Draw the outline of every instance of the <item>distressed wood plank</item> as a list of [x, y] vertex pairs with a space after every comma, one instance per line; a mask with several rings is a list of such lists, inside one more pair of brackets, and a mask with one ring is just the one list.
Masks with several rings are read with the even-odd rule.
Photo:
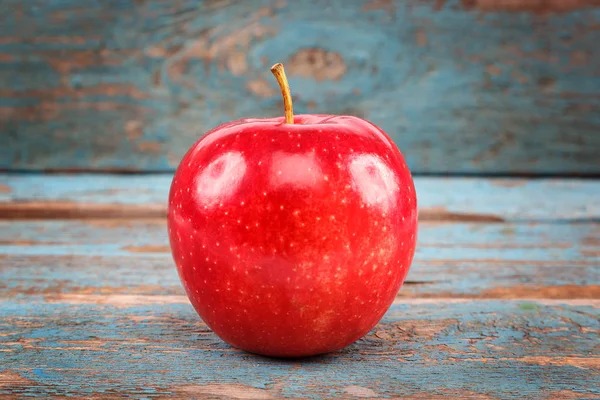
[[451, 0], [403, 1], [358, 0], [349, 2], [256, 0], [251, 2], [227, 1], [160, 0], [83, 2], [76, 0], [6, 0], [0, 3], [0, 82], [0, 112], [4, 142], [0, 151], [0, 168], [28, 170], [57, 169], [172, 171], [188, 147], [208, 129], [233, 118], [272, 116], [282, 113], [277, 87], [267, 68], [276, 61], [287, 64], [297, 113], [313, 112], [360, 115], [385, 128], [403, 151], [414, 173], [467, 173], [600, 174], [600, 124], [599, 33], [600, 10], [597, 0], [538, 1]]
[[[594, 200], [600, 193], [600, 181], [579, 179], [457, 178], [415, 177], [415, 181], [421, 220], [449, 220], [482, 222], [507, 221], [553, 221], [600, 220], [600, 202]], [[166, 215], [166, 204], [172, 174], [126, 175], [83, 174], [69, 175], [0, 174], [0, 218], [43, 218], [160, 217]]]
[[[405, 285], [400, 292], [400, 297], [417, 298], [505, 298], [600, 299], [600, 223], [548, 224], [420, 223], [416, 256]], [[33, 221], [0, 221], [0, 271], [3, 277], [0, 287], [6, 297], [25, 302], [35, 298], [59, 300], [65, 296], [84, 302], [109, 301], [102, 296], [113, 296], [120, 301], [137, 301], [137, 296], [163, 296], [167, 302], [183, 294], [169, 250], [165, 221], [161, 219], [147, 220]]]
[[510, 301], [478, 301], [465, 303], [444, 303], [415, 306], [411, 304], [395, 304], [371, 333], [348, 348], [329, 355], [301, 360], [281, 361], [247, 354], [225, 345], [203, 324], [190, 306], [182, 304], [147, 304], [124, 307], [93, 305], [35, 303], [26, 305], [3, 301], [0, 310], [0, 348], [3, 359], [0, 369], [0, 394], [6, 396], [85, 396], [104, 398], [114, 395], [153, 398], [172, 396], [183, 398], [195, 397], [242, 398], [350, 398], [365, 397], [440, 398], [444, 395], [476, 399], [508, 399], [517, 396], [529, 399], [562, 398], [597, 398], [600, 394], [596, 381], [600, 372], [598, 336], [600, 332], [600, 312], [594, 306], [548, 305]]
[[[83, 303], [94, 303], [137, 302], [149, 296], [158, 296], [166, 302], [188, 303], [170, 256], [165, 253], [160, 256], [137, 255], [133, 257], [30, 255], [3, 255], [1, 259], [3, 280], [0, 284], [0, 297], [26, 302], [38, 299], [57, 301], [68, 298]], [[405, 283], [398, 295], [399, 298], [422, 299], [537, 299], [584, 299], [600, 301], [600, 268], [597, 261], [579, 262], [546, 262], [522, 260], [514, 261], [477, 261], [465, 260], [431, 261], [419, 255], [415, 260]]]

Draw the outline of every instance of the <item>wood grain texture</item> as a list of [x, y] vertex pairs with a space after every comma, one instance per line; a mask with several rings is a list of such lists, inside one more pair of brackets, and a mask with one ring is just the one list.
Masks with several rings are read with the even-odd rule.
[[[405, 284], [399, 295], [406, 298], [516, 298], [583, 299], [600, 300], [600, 223], [558, 224], [420, 223], [416, 256]], [[182, 296], [183, 292], [170, 253], [165, 220], [160, 219], [149, 220], [29, 221], [0, 221], [0, 292], [9, 299], [27, 302], [32, 300], [59, 301], [68, 298], [81, 303], [116, 302], [136, 303], [147, 296], [158, 296], [166, 302], [188, 302], [185, 297], [177, 299], [171, 296]]]
[[401, 1], [359, 0], [350, 2], [257, 0], [253, 1], [135, 0], [91, 2], [75, 0], [6, 0], [0, 3], [0, 117], [3, 142], [0, 152], [0, 169], [59, 169], [172, 171], [188, 147], [210, 128], [233, 118], [272, 116], [282, 113], [277, 87], [267, 68], [275, 62], [284, 62], [290, 76], [296, 111], [360, 115], [381, 126], [395, 139], [414, 173], [467, 173], [600, 174], [600, 88], [598, 51], [600, 12], [597, 0], [415, 0]]
[[225, 345], [202, 323], [189, 304], [148, 304], [117, 307], [108, 305], [48, 304], [19, 304], [3, 301], [0, 308], [0, 396], [51, 396], [165, 398], [275, 399], [280, 398], [369, 398], [440, 399], [446, 396], [475, 399], [549, 399], [599, 398], [600, 392], [596, 384], [600, 371], [598, 336], [600, 332], [599, 309], [591, 306], [549, 305], [534, 302], [486, 301], [421, 305], [394, 304], [380, 323], [367, 336], [342, 351], [310, 359], [282, 361], [247, 354]]
[[[519, 222], [600, 221], [600, 202], [595, 200], [600, 194], [600, 181], [594, 180], [559, 179], [515, 179], [415, 177], [420, 219], [424, 221]], [[0, 174], [0, 218], [106, 218], [110, 217], [133, 218], [164, 217], [172, 174], [124, 175], [85, 174], [73, 175]]]

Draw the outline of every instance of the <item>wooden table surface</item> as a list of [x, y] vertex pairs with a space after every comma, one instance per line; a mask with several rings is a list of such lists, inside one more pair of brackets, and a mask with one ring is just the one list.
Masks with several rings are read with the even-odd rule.
[[600, 181], [551, 179], [416, 178], [420, 215], [418, 248], [408, 279], [381, 323], [364, 338], [340, 352], [314, 358], [284, 361], [251, 355], [225, 345], [204, 325], [185, 297], [169, 252], [164, 218], [170, 175], [64, 175], [0, 174], [0, 394], [2, 398], [68, 396], [97, 398], [118, 397], [151, 398], [167, 397], [253, 399], [298, 398], [440, 398], [448, 396], [479, 399], [579, 399], [600, 398]]

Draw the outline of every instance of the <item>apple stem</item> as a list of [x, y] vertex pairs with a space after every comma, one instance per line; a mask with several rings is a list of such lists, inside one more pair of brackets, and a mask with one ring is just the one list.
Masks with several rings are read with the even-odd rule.
[[275, 77], [280, 87], [283, 98], [284, 106], [285, 118], [285, 122], [289, 124], [294, 124], [294, 118], [292, 102], [292, 98], [287, 78], [284, 69], [283, 65], [281, 63], [277, 63], [270, 68], [271, 71]]

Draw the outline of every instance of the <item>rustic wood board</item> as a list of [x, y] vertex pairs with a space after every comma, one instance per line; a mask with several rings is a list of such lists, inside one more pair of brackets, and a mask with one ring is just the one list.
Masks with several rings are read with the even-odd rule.
[[363, 116], [384, 128], [402, 149], [412, 170], [419, 173], [469, 173], [600, 174], [600, 82], [598, 78], [600, 6], [597, 0], [538, 1], [428, 0], [387, 1], [365, 0], [342, 2], [315, 0], [296, 2], [275, 0], [231, 1], [160, 0], [83, 2], [79, 0], [7, 0], [0, 2], [0, 82], [0, 110], [2, 138], [0, 168], [27, 170], [68, 169], [150, 171], [172, 171], [188, 147], [207, 130], [232, 118], [282, 115], [278, 88], [267, 67], [278, 61], [286, 64], [298, 113], [317, 112]]
[[[575, 221], [600, 220], [600, 201], [594, 200], [600, 196], [600, 181], [580, 179], [457, 178], [417, 177], [415, 181], [421, 220], [450, 220], [479, 222], [510, 221], [516, 222], [531, 221]], [[45, 218], [134, 217], [152, 217], [165, 216], [168, 193], [172, 174], [122, 175], [88, 174], [68, 175], [0, 174], [0, 217], [7, 218], [41, 217]]]
[[[417, 250], [414, 261], [400, 296], [427, 298], [509, 298], [600, 299], [600, 223], [523, 224], [511, 223], [448, 223], [426, 222], [420, 224]], [[52, 301], [69, 298], [84, 302], [93, 302], [101, 298], [106, 302], [121, 301], [136, 302], [139, 296], [160, 295], [167, 301], [188, 301], [171, 297], [184, 295], [170, 254], [165, 219], [139, 220], [119, 220], [0, 221], [0, 271], [3, 277], [0, 287], [5, 297], [36, 296]]]
[[251, 355], [226, 345], [204, 325], [183, 293], [168, 247], [163, 204], [170, 180], [170, 175], [124, 176], [68, 176], [0, 175], [0, 225], [0, 397], [181, 398], [267, 399], [288, 398], [361, 398], [582, 399], [600, 398], [600, 226], [596, 198], [600, 187], [595, 181], [452, 178], [416, 178], [420, 204], [425, 217], [419, 225], [418, 249], [408, 279], [386, 316], [367, 336], [342, 351], [314, 358], [283, 361]]
[[382, 321], [369, 335], [340, 352], [308, 359], [284, 361], [255, 356], [233, 349], [222, 342], [202, 323], [189, 304], [165, 304], [149, 299], [140, 304], [115, 306], [64, 302], [56, 304], [3, 301], [0, 308], [0, 395], [44, 397], [50, 396], [163, 398], [170, 396], [189, 398], [269, 399], [284, 398], [441, 398], [445, 396], [476, 399], [580, 399], [599, 398], [600, 357], [600, 311], [595, 305], [570, 305], [568, 301], [552, 304], [512, 301], [436, 302], [432, 304], [421, 304], [409, 301], [393, 305]]

